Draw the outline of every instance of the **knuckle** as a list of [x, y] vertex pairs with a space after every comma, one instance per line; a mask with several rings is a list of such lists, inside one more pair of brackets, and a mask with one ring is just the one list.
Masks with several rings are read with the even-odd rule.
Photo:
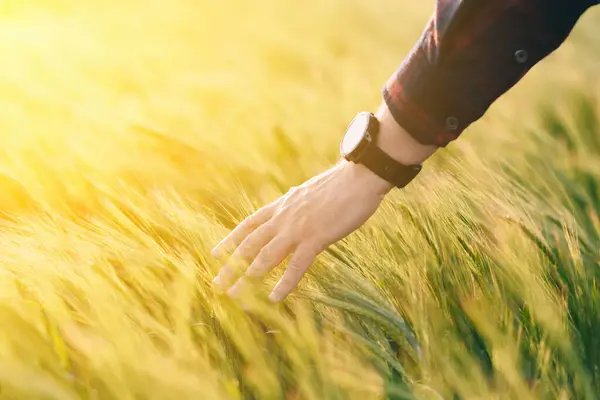
[[288, 215], [287, 210], [283, 209], [278, 210], [277, 214], [272, 218], [271, 222], [273, 229], [275, 229], [279, 234], [288, 224]]
[[315, 256], [319, 254], [326, 249], [328, 245], [325, 241], [313, 241], [308, 247], [308, 251], [315, 255]]
[[282, 219], [282, 215], [283, 209], [281, 204], [269, 222], [273, 227], [278, 227], [281, 225]]
[[328, 246], [328, 241], [316, 232], [309, 240], [307, 240], [303, 247], [306, 253], [319, 253], [323, 250]]
[[279, 205], [280, 208], [285, 206], [297, 196], [297, 195], [302, 193], [303, 189], [303, 188], [297, 186], [293, 186], [283, 195], [281, 199], [281, 203]]
[[249, 236], [242, 242], [238, 248], [238, 253], [244, 254], [250, 249], [251, 249], [256, 241], [254, 237], [255, 236]]
[[290, 262], [287, 268], [291, 274], [292, 273], [294, 275], [300, 274], [304, 272], [304, 268], [297, 262]]
[[237, 261], [241, 261], [246, 260], [249, 258], [250, 258], [250, 253], [249, 249], [243, 248], [245, 249], [240, 249], [237, 254]]
[[253, 263], [252, 267], [247, 270], [246, 269], [245, 275], [250, 278], [260, 278], [264, 276], [268, 271], [269, 270], [265, 265], [261, 264]]
[[245, 227], [250, 228], [256, 227], [259, 223], [260, 216], [258, 212], [255, 213], [247, 217], [240, 225]]
[[291, 187], [282, 197], [282, 201], [280, 205], [280, 206], [283, 205], [289, 201], [291, 197], [293, 197], [297, 190], [297, 187]]
[[257, 264], [262, 265], [269, 264], [273, 259], [273, 252], [270, 248], [266, 247], [259, 253], [259, 254], [257, 258]]
[[280, 215], [288, 210], [290, 205], [290, 200], [289, 198], [285, 198], [278, 206], [276, 211], [276, 215]]
[[241, 246], [236, 253], [238, 259], [242, 260], [246, 260], [252, 257], [252, 255], [254, 252], [254, 247], [252, 243], [248, 242]]

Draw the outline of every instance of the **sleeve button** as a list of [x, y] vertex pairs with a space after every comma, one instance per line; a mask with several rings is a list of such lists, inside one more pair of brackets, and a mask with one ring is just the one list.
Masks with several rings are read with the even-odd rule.
[[446, 128], [451, 131], [454, 131], [458, 129], [458, 127], [459, 123], [457, 118], [452, 116], [446, 119]]
[[527, 62], [528, 58], [528, 53], [526, 50], [520, 49], [521, 50], [517, 50], [514, 55], [515, 56], [515, 60], [520, 64]]

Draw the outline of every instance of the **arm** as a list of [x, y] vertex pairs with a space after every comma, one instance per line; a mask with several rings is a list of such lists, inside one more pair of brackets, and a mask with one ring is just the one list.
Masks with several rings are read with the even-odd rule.
[[434, 13], [417, 43], [396, 72], [388, 81], [383, 90], [383, 97], [389, 113], [397, 123], [419, 143], [432, 146], [445, 146], [485, 113], [492, 103], [514, 85], [537, 63], [560, 46], [568, 36], [578, 19], [589, 7], [598, 4], [597, 0], [437, 0]]
[[[437, 0], [435, 11], [419, 41], [397, 71], [386, 84], [383, 93], [384, 102], [377, 114], [381, 127], [378, 146], [404, 165], [423, 162], [437, 150], [458, 137], [460, 133], [483, 114], [495, 100], [516, 83], [529, 69], [563, 42], [582, 13], [597, 1], [585, 0]], [[215, 279], [215, 284], [235, 297], [247, 287], [246, 279], [262, 277], [283, 261], [289, 254], [293, 255], [282, 278], [271, 293], [270, 299], [277, 302], [285, 297], [295, 288], [318, 254], [329, 246], [357, 229], [370, 218], [392, 186], [362, 165], [343, 161], [327, 171], [309, 180], [247, 218], [215, 247], [213, 256], [232, 255]]]

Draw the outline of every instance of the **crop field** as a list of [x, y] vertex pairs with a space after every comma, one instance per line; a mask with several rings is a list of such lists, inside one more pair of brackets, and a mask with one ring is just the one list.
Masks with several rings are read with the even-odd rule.
[[210, 249], [248, 214], [335, 163], [343, 130], [358, 111], [377, 109], [382, 86], [416, 42], [433, 8], [433, 1], [383, 0], [322, 0], [313, 2], [224, 0], [217, 2], [182, 0], [3, 0], [0, 7], [0, 400], [138, 399], [298, 399], [600, 399], [600, 8], [586, 13], [565, 45], [537, 66], [458, 140], [426, 162], [422, 175], [404, 190], [394, 190], [364, 227], [322, 253], [298, 289], [284, 303], [272, 304], [265, 298], [284, 267], [266, 279], [255, 296], [233, 301], [210, 285], [223, 262], [210, 257]]

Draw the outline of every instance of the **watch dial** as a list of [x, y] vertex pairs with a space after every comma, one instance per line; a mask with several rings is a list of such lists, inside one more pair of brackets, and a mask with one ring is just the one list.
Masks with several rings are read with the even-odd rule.
[[361, 142], [367, 130], [370, 118], [369, 113], [364, 113], [358, 115], [352, 122], [348, 128], [344, 137], [341, 144], [341, 152], [343, 156], [345, 156], [353, 152]]

